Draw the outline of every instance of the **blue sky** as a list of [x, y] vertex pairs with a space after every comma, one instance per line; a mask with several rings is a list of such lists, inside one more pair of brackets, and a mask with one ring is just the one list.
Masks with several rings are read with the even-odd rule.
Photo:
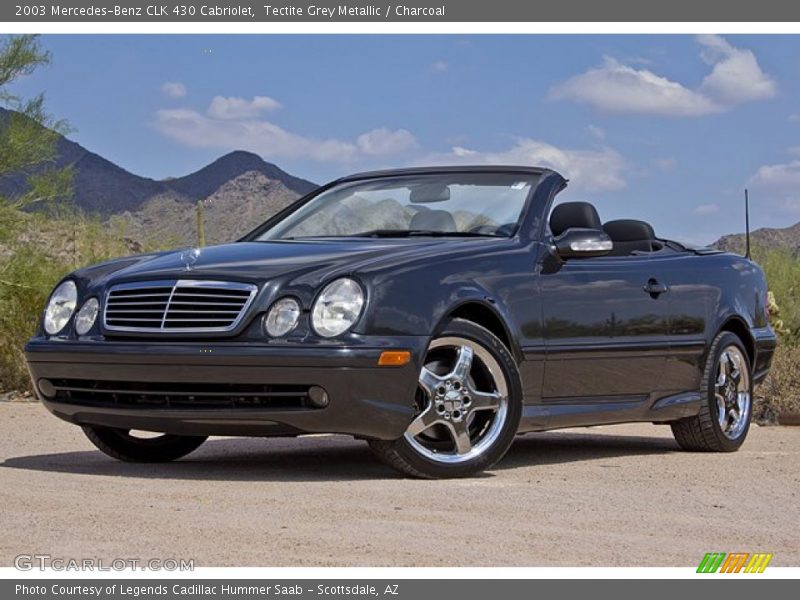
[[636, 217], [651, 220], [660, 234], [701, 244], [743, 227], [742, 188], [750, 186], [754, 226], [787, 226], [800, 220], [800, 36], [444, 36], [190, 36], [43, 36], [42, 44], [53, 53], [53, 64], [16, 84], [14, 91], [23, 95], [46, 91], [49, 110], [75, 127], [71, 138], [136, 174], [157, 178], [187, 174], [234, 148], [254, 151], [295, 175], [320, 182], [357, 170], [414, 164], [473, 162], [535, 163], [555, 167], [571, 179], [569, 198], [594, 201], [603, 218]]

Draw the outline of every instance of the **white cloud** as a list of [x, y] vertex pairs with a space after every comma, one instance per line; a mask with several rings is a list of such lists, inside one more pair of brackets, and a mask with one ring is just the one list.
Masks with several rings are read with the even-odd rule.
[[553, 88], [549, 97], [556, 100], [571, 100], [589, 105], [604, 112], [643, 114], [680, 117], [703, 115], [721, 111], [721, 107], [709, 99], [679, 84], [645, 69], [638, 69], [621, 63], [610, 57], [605, 57], [603, 65], [571, 78]]
[[781, 187], [800, 187], [800, 160], [794, 160], [786, 163], [761, 166], [750, 180], [752, 185], [774, 188]]
[[570, 186], [587, 191], [608, 191], [622, 188], [626, 185], [623, 174], [627, 164], [621, 155], [611, 148], [605, 147], [597, 149], [563, 149], [542, 141], [526, 138], [519, 138], [511, 148], [495, 152], [485, 152], [458, 146], [452, 148], [450, 152], [431, 155], [420, 161], [419, 164], [500, 164], [551, 167], [573, 181]]
[[790, 116], [789, 114], [788, 120], [791, 122], [800, 122], [800, 114], [791, 114]]
[[182, 83], [178, 82], [164, 82], [161, 87], [161, 91], [167, 96], [171, 98], [184, 98], [187, 94], [187, 90], [186, 86]]
[[417, 143], [415, 137], [408, 131], [404, 129], [392, 130], [385, 128], [378, 128], [358, 136], [356, 142], [360, 151], [367, 155], [372, 156], [393, 155], [400, 154], [416, 147]]
[[751, 50], [737, 49], [719, 36], [701, 36], [696, 39], [702, 48], [701, 56], [712, 68], [698, 89], [694, 90], [645, 68], [636, 68], [607, 56], [602, 65], [572, 77], [552, 88], [549, 97], [555, 100], [568, 100], [588, 105], [602, 112], [677, 117], [696, 117], [721, 112], [736, 104], [770, 98], [776, 94], [777, 86], [774, 80], [763, 72]]
[[256, 96], [249, 100], [238, 97], [229, 97], [217, 96], [213, 98], [208, 110], [208, 115], [213, 118], [220, 119], [246, 119], [258, 117], [263, 112], [276, 110], [281, 108], [281, 104], [272, 98], [265, 96]]
[[708, 204], [703, 204], [699, 205], [695, 208], [693, 212], [698, 215], [708, 215], [716, 213], [720, 210], [720, 206], [715, 203], [710, 203]]
[[240, 149], [252, 151], [266, 157], [277, 158], [294, 158], [305, 157], [321, 161], [345, 161], [353, 157], [357, 151], [354, 144], [334, 139], [319, 139], [311, 138], [289, 132], [270, 122], [255, 120], [244, 120], [214, 119], [190, 109], [163, 109], [156, 112], [155, 126], [161, 133], [187, 146], [226, 149]]
[[751, 192], [751, 211], [757, 205], [761, 210], [766, 209], [775, 216], [781, 216], [795, 219], [800, 218], [800, 160], [794, 159], [787, 162], [761, 166], [749, 180], [748, 185]]
[[772, 98], [777, 94], [777, 84], [772, 78], [763, 72], [753, 52], [749, 50], [735, 48], [720, 35], [701, 35], [696, 39], [703, 48], [702, 57], [712, 68], [712, 72], [702, 81], [701, 90], [722, 103], [730, 105]]
[[430, 69], [431, 73], [442, 73], [448, 70], [449, 66], [448, 62], [441, 60], [437, 60], [431, 64]]
[[188, 147], [228, 150], [240, 149], [254, 152], [268, 158], [304, 158], [328, 162], [346, 162], [366, 157], [383, 156], [402, 153], [416, 146], [416, 141], [413, 135], [405, 129], [393, 130], [378, 128], [360, 135], [353, 141], [330, 138], [319, 138], [306, 136], [288, 131], [276, 124], [260, 118], [258, 113], [276, 107], [273, 100], [266, 97], [257, 97], [250, 101], [237, 102], [242, 99], [216, 97], [205, 114], [189, 108], [165, 109], [157, 110], [153, 126], [165, 136]]

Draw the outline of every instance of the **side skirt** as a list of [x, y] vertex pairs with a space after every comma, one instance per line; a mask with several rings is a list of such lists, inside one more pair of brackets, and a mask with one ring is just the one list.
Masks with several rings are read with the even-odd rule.
[[649, 397], [627, 397], [561, 401], [527, 405], [523, 407], [523, 413], [519, 431], [524, 432], [631, 422], [644, 422], [663, 423], [695, 415], [699, 412], [703, 399], [699, 392], [684, 392], [660, 398], [654, 402]]

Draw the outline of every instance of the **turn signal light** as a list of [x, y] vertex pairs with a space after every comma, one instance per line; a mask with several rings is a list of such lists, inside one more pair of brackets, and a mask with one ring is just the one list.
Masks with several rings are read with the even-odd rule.
[[408, 351], [385, 351], [381, 353], [378, 362], [378, 366], [401, 366], [406, 365], [410, 360], [412, 354]]

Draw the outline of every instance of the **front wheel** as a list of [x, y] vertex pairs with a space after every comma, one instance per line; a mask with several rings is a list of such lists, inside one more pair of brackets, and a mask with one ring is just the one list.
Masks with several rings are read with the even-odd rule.
[[752, 388], [751, 368], [747, 353], [740, 339], [733, 333], [721, 332], [714, 340], [710, 349], [701, 386], [701, 392], [705, 397], [698, 415], [682, 419], [671, 424], [676, 440], [683, 450], [713, 452], [733, 452], [743, 444], [749, 430], [752, 414]]
[[384, 463], [407, 475], [423, 478], [466, 477], [488, 469], [504, 456], [517, 433], [522, 411], [522, 388], [516, 364], [511, 354], [499, 339], [486, 329], [468, 321], [454, 318], [430, 343], [421, 372], [415, 400], [416, 414], [403, 437], [393, 441], [373, 440], [369, 442], [372, 450]]
[[128, 462], [168, 462], [185, 456], [197, 449], [207, 438], [200, 436], [184, 436], [168, 434], [157, 435], [152, 437], [142, 437], [134, 434], [128, 430], [114, 428], [93, 426], [83, 426], [83, 431], [88, 438], [99, 450], [115, 459]]

